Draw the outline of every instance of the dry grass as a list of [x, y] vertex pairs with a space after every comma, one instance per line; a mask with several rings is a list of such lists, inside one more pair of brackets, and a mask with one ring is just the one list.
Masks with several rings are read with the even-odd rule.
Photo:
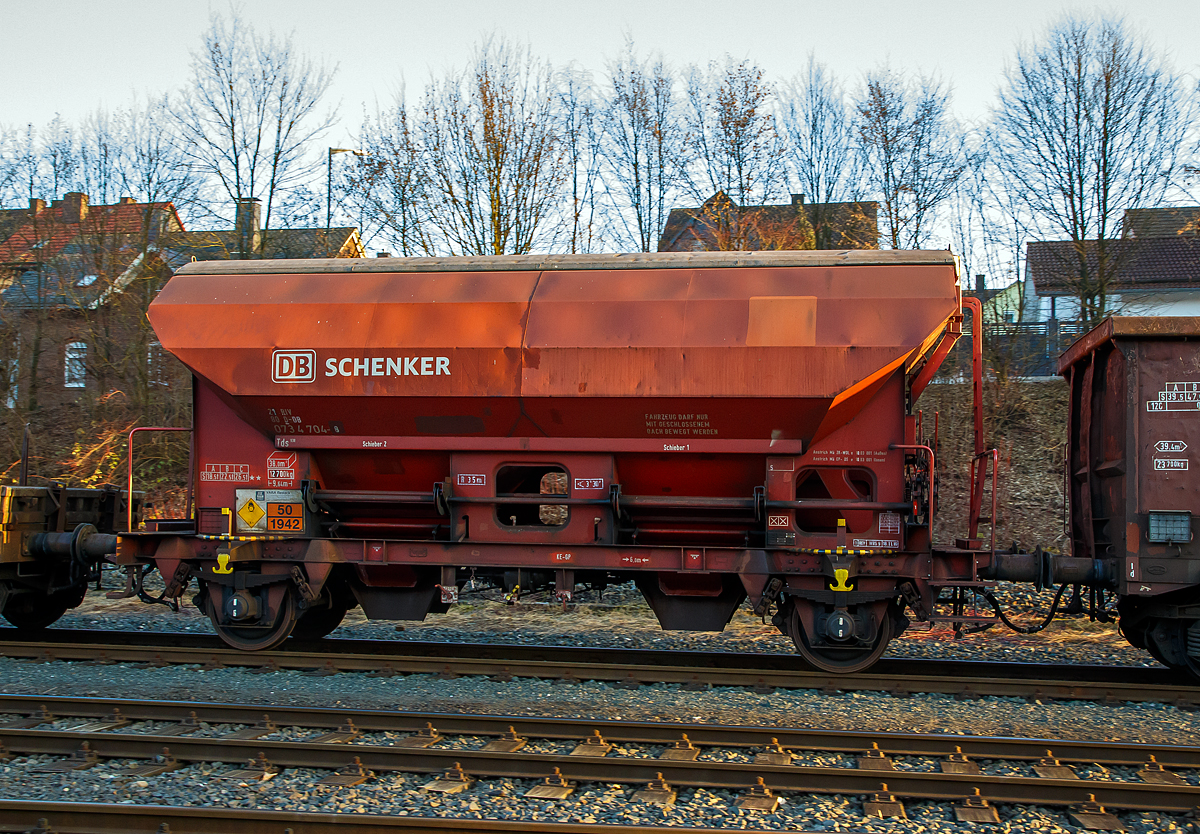
[[[997, 546], [1016, 541], [1029, 550], [1038, 545], [1062, 551], [1068, 547], [1064, 529], [1063, 463], [1066, 445], [1067, 387], [1064, 381], [1035, 382], [990, 380], [985, 387], [985, 442], [1000, 450]], [[934, 411], [939, 414], [939, 487], [938, 540], [947, 543], [958, 537], [965, 537], [970, 482], [968, 469], [973, 449], [971, 385], [958, 383], [931, 385], [923, 394], [916, 407], [923, 411], [927, 434], [932, 432]], [[985, 494], [985, 516], [990, 510], [990, 492]], [[985, 526], [980, 532], [990, 534]]]

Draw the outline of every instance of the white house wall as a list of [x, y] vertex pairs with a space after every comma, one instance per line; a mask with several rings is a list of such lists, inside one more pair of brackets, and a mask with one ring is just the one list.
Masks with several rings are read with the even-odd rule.
[[[1200, 288], [1146, 293], [1132, 293], [1114, 294], [1107, 299], [1110, 313], [1117, 315], [1140, 316], [1200, 316]], [[1051, 316], [1051, 297], [1036, 295], [1032, 298], [1026, 297], [1025, 321], [1033, 322], [1047, 321]], [[1078, 320], [1080, 305], [1077, 297], [1061, 295], [1054, 297], [1054, 316], [1061, 321]]]
[[1168, 316], [1200, 316], [1200, 289], [1188, 289], [1167, 292], [1138, 294], [1126, 293], [1122, 298], [1120, 313], [1126, 315]]

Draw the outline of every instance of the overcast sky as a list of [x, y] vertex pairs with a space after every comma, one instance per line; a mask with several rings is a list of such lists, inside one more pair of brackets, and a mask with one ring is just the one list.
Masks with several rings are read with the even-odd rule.
[[[1200, 4], [1192, 0], [1146, 0], [1104, 5], [1060, 4], [1054, 0], [832, 0], [686, 0], [340, 0], [248, 0], [240, 6], [244, 18], [259, 30], [292, 33], [299, 46], [339, 67], [330, 103], [340, 103], [341, 125], [329, 138], [331, 145], [349, 142], [365, 110], [390, 103], [404, 78], [411, 94], [418, 92], [431, 73], [463, 65], [480, 38], [492, 32], [530, 43], [535, 53], [559, 64], [574, 61], [599, 75], [629, 34], [643, 51], [659, 51], [673, 65], [703, 62], [728, 54], [757, 61], [773, 79], [786, 80], [798, 72], [810, 51], [852, 87], [865, 70], [887, 59], [894, 67], [935, 72], [954, 86], [956, 110], [968, 120], [983, 117], [1018, 41], [1035, 36], [1065, 11], [1120, 13], [1171, 55], [1178, 68], [1194, 76], [1200, 68]], [[4, 47], [0, 52], [0, 126], [43, 125], [57, 113], [72, 122], [98, 106], [121, 107], [136, 92], [162, 92], [183, 86], [189, 74], [190, 52], [197, 47], [212, 12], [229, 12], [229, 3], [198, 0], [2, 0]]]

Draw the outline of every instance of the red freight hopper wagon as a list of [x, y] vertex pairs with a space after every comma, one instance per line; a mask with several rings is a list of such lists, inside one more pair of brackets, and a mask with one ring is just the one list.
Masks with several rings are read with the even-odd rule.
[[419, 619], [452, 603], [469, 578], [520, 591], [550, 587], [566, 602], [577, 588], [635, 579], [665, 629], [721, 630], [747, 595], [760, 613], [778, 606], [777, 621], [811, 663], [838, 670], [872, 663], [903, 623], [903, 604], [928, 612], [943, 581], [977, 579], [971, 551], [933, 551], [932, 460], [910, 407], [962, 331], [956, 259], [948, 252], [850, 251], [218, 262], [192, 263], [175, 274], [148, 312], [159, 340], [194, 372], [194, 530], [166, 524], [121, 539], [118, 563], [154, 560], [174, 594], [198, 579], [198, 603], [227, 643], [249, 649], [272, 647], [290, 634], [327, 634], [356, 603], [373, 619]]

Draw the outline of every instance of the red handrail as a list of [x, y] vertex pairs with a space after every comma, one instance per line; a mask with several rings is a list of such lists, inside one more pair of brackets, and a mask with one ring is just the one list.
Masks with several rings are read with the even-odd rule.
[[990, 526], [991, 530], [991, 554], [995, 555], [996, 526], [998, 481], [999, 450], [994, 448], [982, 452], [973, 456], [970, 468], [971, 484], [971, 493], [974, 497], [978, 485], [980, 497], [980, 504], [977, 508], [973, 500], [971, 507], [973, 514], [969, 519], [968, 538], [972, 540], [976, 537], [980, 520], [980, 514], [982, 507], [982, 483], [986, 476], [986, 459], [990, 457], [992, 461], [992, 485]]
[[[192, 427], [136, 427], [131, 430], [128, 435], [127, 466], [127, 532], [134, 532], [132, 519], [133, 497], [133, 443], [134, 435], [140, 432], [193, 432]], [[193, 483], [193, 457], [190, 450], [189, 456], [188, 491], [185, 512], [189, 512], [191, 508]]]

